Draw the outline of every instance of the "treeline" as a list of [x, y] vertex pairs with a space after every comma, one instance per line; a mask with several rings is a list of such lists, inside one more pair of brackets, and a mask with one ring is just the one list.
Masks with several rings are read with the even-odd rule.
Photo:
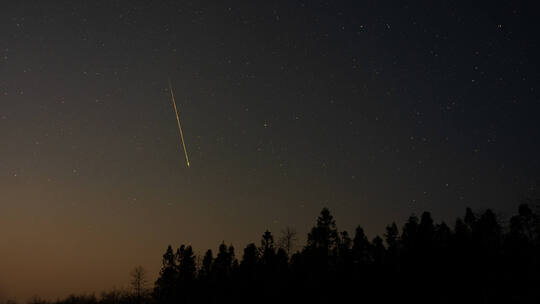
[[410, 303], [540, 303], [540, 216], [526, 204], [521, 204], [517, 213], [504, 225], [491, 209], [475, 215], [468, 207], [463, 218], [458, 218], [451, 227], [443, 222], [435, 224], [430, 213], [425, 211], [420, 217], [411, 215], [400, 230], [394, 222], [387, 226], [384, 235], [369, 240], [359, 225], [351, 236], [347, 231], [339, 231], [329, 209], [323, 209], [307, 237], [307, 243], [293, 254], [294, 232], [288, 230], [278, 243], [270, 231], [264, 233], [259, 244], [250, 244], [238, 253], [232, 245], [221, 244], [216, 254], [209, 250], [199, 259], [190, 245], [182, 245], [176, 250], [169, 246], [163, 256], [161, 270], [153, 289], [146, 293], [139, 290], [123, 297], [110, 295], [97, 299], [89, 297], [78, 298], [72, 297], [55, 304], [140, 304], [145, 303], [166, 304], [191, 303]]

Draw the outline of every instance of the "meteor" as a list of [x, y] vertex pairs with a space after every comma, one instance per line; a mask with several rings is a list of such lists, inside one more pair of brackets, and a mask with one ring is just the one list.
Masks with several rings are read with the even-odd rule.
[[178, 126], [181, 139], [184, 152], [186, 160], [187, 166], [188, 167], [190, 167], [190, 164], [184, 139], [184, 138], [181, 126], [178, 112], [177, 107], [175, 101], [174, 94], [170, 80], [169, 78], [169, 85], [171, 96], [171, 97], [175, 112]]

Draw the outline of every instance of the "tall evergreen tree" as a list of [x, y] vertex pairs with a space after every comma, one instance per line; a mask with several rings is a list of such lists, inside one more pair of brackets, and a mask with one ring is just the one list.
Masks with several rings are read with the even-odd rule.
[[[213, 268], [213, 272], [217, 280], [221, 282], [228, 280], [231, 276], [232, 268], [232, 264], [234, 256], [230, 254], [233, 253], [234, 255], [234, 250], [232, 247], [228, 248], [224, 242], [219, 247], [217, 256], [214, 261]], [[233, 249], [231, 253], [231, 249]]]
[[165, 304], [174, 304], [177, 300], [177, 293], [176, 291], [178, 275], [177, 266], [175, 255], [173, 251], [171, 246], [169, 245], [162, 259], [162, 267], [160, 271], [159, 276], [155, 284], [153, 295], [154, 298], [157, 302]]
[[311, 232], [308, 235], [308, 243], [307, 247], [310, 249], [314, 249], [326, 255], [326, 256], [334, 254], [337, 247], [338, 241], [338, 232], [336, 226], [335, 221], [327, 208], [323, 208], [317, 220], [316, 226], [312, 228]]
[[379, 236], [377, 236], [373, 239], [371, 249], [372, 252], [371, 255], [373, 259], [373, 263], [379, 266], [383, 264], [384, 262], [385, 254], [385, 250], [386, 250], [383, 243], [383, 239]]
[[418, 227], [418, 240], [422, 248], [427, 248], [432, 246], [433, 241], [434, 237], [435, 229], [434, 223], [430, 213], [428, 212], [423, 212], [421, 218], [420, 223]]
[[259, 253], [257, 248], [255, 244], [252, 243], [247, 245], [244, 251], [241, 263], [240, 264], [240, 270], [243, 278], [246, 282], [250, 282], [256, 279], [257, 267], [259, 260]]
[[408, 220], [404, 225], [402, 230], [401, 241], [404, 249], [408, 252], [412, 252], [417, 248], [418, 238], [418, 217], [414, 215], [411, 215]]
[[209, 279], [212, 269], [213, 259], [213, 255], [212, 250], [208, 249], [205, 254], [203, 258], [201, 268], [199, 269], [199, 273], [198, 277], [202, 279]]
[[355, 231], [355, 235], [353, 241], [352, 252], [355, 263], [359, 265], [363, 265], [367, 264], [371, 262], [370, 249], [371, 245], [361, 226], [357, 226]]
[[384, 236], [387, 245], [386, 260], [390, 266], [391, 265], [394, 271], [398, 264], [399, 252], [399, 231], [397, 226], [395, 222], [392, 222], [392, 224], [386, 226]]

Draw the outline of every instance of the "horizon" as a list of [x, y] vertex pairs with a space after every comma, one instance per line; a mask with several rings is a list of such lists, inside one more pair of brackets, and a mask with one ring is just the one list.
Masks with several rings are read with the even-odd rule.
[[[37, 304], [41, 301], [60, 301], [71, 296], [94, 296], [99, 299], [103, 293], [114, 291], [120, 291], [130, 294], [133, 288], [130, 283], [131, 277], [131, 273], [135, 267], [142, 266], [145, 273], [144, 277], [147, 281], [145, 287], [149, 291], [153, 290], [154, 283], [159, 276], [159, 272], [147, 265], [133, 265], [125, 274], [125, 283], [111, 286], [106, 286], [99, 290], [86, 290], [78, 288], [69, 290], [62, 295], [48, 296], [45, 294], [34, 293], [21, 299], [11, 296], [5, 296], [0, 299], [4, 303], [8, 304], [12, 301], [19, 303], [33, 303]], [[195, 266], [200, 269], [204, 253], [208, 250], [212, 250], [212, 252], [218, 252], [218, 248], [221, 243], [235, 247], [236, 257], [240, 261], [242, 250], [250, 244], [257, 244], [263, 234], [262, 231], [255, 240], [242, 245], [229, 242], [223, 240], [211, 248], [193, 248], [196, 259]], [[295, 235], [292, 249], [292, 253], [299, 253], [305, 250], [306, 237], [307, 233], [303, 234], [298, 231], [295, 227], [287, 227], [293, 229]], [[508, 231], [509, 227], [506, 226], [510, 215], [506, 218], [502, 216], [493, 209], [504, 231]], [[171, 243], [167, 244], [161, 251], [162, 254], [167, 246], [172, 247], [174, 251], [182, 245], [192, 246], [190, 242]], [[393, 221], [386, 224], [385, 228], [393, 223], [397, 224], [399, 231], [401, 232], [405, 223], [407, 222], [407, 217], [401, 221]], [[538, 199], [527, 202], [531, 208], [537, 212], [540, 208]], [[349, 230], [345, 229], [340, 229], [339, 220], [336, 219], [336, 226], [339, 232], [347, 231], [352, 234], [356, 227], [363, 227], [359, 224]], [[433, 218], [436, 224], [447, 224], [453, 230], [455, 226], [453, 222], [449, 222], [442, 220], [438, 220], [434, 217]], [[284, 235], [282, 230], [273, 234], [277, 241]], [[376, 237], [383, 237], [383, 232], [372, 236], [366, 234], [368, 240], [372, 240]], [[491, 209], [473, 211], [477, 218], [486, 211]], [[426, 212], [433, 216], [430, 212], [426, 210], [420, 214], [410, 214], [420, 219], [420, 215]], [[160, 255], [156, 255], [157, 264], [161, 265]], [[457, 217], [456, 220], [465, 218], [465, 209], [462, 216]], [[316, 227], [315, 215], [312, 227]]]

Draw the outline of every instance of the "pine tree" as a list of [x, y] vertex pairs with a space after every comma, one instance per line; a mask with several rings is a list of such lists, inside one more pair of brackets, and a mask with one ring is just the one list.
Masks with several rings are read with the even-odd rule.
[[172, 304], [176, 302], [176, 288], [178, 276], [176, 259], [171, 246], [169, 245], [163, 257], [162, 262], [162, 267], [158, 278], [155, 285], [153, 296], [156, 301], [160, 303], [167, 304]]
[[355, 264], [359, 265], [363, 265], [367, 264], [371, 262], [370, 249], [370, 244], [367, 237], [364, 232], [363, 228], [358, 225], [355, 231], [355, 235], [353, 241], [352, 251], [354, 259]]
[[338, 232], [336, 226], [335, 221], [327, 208], [323, 208], [317, 220], [316, 226], [312, 228], [311, 232], [308, 235], [308, 243], [307, 247], [314, 250], [318, 251], [324, 255], [329, 256], [334, 254], [336, 250], [338, 242]]

